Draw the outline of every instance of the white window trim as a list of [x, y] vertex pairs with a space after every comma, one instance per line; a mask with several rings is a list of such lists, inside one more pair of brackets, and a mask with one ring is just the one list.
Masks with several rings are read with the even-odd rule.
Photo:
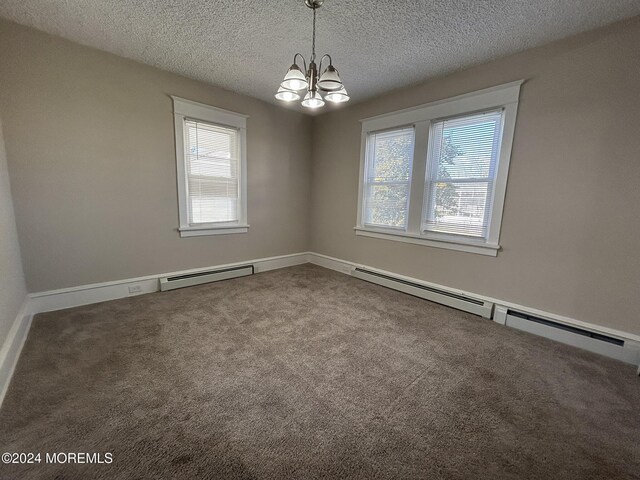
[[[486, 255], [495, 256], [500, 248], [500, 233], [512, 146], [516, 120], [520, 88], [525, 80], [520, 80], [505, 84], [406, 109], [361, 120], [362, 126], [357, 219], [355, 230], [356, 235], [364, 236]], [[423, 199], [425, 186], [429, 131], [432, 121], [448, 117], [492, 109], [501, 107], [504, 111], [502, 141], [495, 183], [492, 216], [487, 241], [421, 231], [421, 223], [424, 205]], [[395, 228], [374, 227], [366, 226], [363, 222], [363, 199], [365, 178], [367, 138], [369, 134], [377, 131], [405, 126], [415, 125], [415, 138], [407, 228], [399, 231]]]
[[[171, 95], [174, 107], [175, 142], [176, 148], [177, 181], [179, 205], [179, 219], [180, 225], [178, 229], [181, 237], [227, 234], [246, 233], [249, 227], [247, 220], [247, 171], [246, 148], [246, 120], [248, 116]], [[186, 185], [186, 167], [184, 137], [184, 119], [198, 120], [239, 129], [240, 145], [240, 179], [239, 218], [237, 222], [227, 222], [200, 224], [195, 225], [189, 224]]]

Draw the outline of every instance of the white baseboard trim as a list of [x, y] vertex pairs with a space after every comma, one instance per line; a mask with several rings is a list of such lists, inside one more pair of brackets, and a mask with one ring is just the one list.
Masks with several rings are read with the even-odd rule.
[[312, 252], [309, 252], [309, 263], [340, 272], [342, 273], [351, 274], [351, 271], [357, 266], [351, 262], [320, 254]]
[[[200, 272], [209, 270], [226, 268], [249, 264], [253, 264], [256, 273], [310, 262], [308, 252], [299, 253], [263, 258], [214, 266], [173, 272], [169, 272], [141, 277], [91, 284], [68, 288], [34, 293], [30, 294], [30, 312], [34, 314], [85, 305], [159, 291], [159, 277], [175, 276]], [[129, 292], [131, 287], [134, 292]]]
[[32, 317], [29, 307], [29, 299], [26, 298], [17, 314], [12, 326], [4, 343], [0, 349], [0, 407], [1, 407], [19, 358], [21, 352], [29, 331], [31, 324]]
[[[492, 319], [500, 324], [527, 331], [531, 333], [585, 349], [629, 363], [640, 366], [640, 336], [614, 329], [547, 312], [541, 310], [486, 296], [429, 282], [345, 260], [310, 252], [308, 262], [343, 273], [350, 274], [356, 268], [361, 268], [432, 288], [441, 289], [469, 297], [473, 297], [495, 304]], [[513, 319], [509, 322], [507, 313], [509, 309], [533, 316], [540, 317], [564, 325], [578, 328], [624, 341], [624, 348], [614, 349], [604, 345], [604, 348], [577, 336], [573, 338], [562, 331], [558, 331], [552, 327], [546, 328], [529, 328]]]

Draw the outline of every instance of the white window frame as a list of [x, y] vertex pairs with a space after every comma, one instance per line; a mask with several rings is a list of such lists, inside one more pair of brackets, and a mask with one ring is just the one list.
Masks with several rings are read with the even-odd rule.
[[[361, 120], [362, 128], [357, 220], [355, 231], [356, 235], [383, 239], [492, 256], [496, 256], [500, 246], [499, 242], [503, 211], [513, 139], [515, 128], [520, 88], [525, 80], [519, 80], [505, 84], [410, 108]], [[430, 131], [432, 122], [449, 117], [491, 110], [502, 109], [504, 113], [501, 144], [493, 194], [493, 205], [487, 238], [477, 239], [456, 235], [422, 232], [423, 209], [427, 206], [424, 198]], [[407, 228], [403, 230], [395, 228], [373, 227], [363, 224], [364, 188], [367, 160], [367, 143], [369, 135], [374, 132], [412, 125], [415, 129], [414, 151], [409, 200]]]
[[[246, 120], [248, 116], [171, 95], [174, 108], [175, 141], [176, 151], [177, 183], [179, 206], [179, 231], [181, 237], [186, 237], [210, 235], [246, 233], [249, 227], [247, 220], [247, 171], [246, 148]], [[237, 221], [208, 223], [190, 224], [188, 215], [187, 180], [185, 150], [185, 120], [192, 120], [210, 123], [238, 130], [240, 151], [239, 162], [239, 188], [238, 209], [239, 217]]]

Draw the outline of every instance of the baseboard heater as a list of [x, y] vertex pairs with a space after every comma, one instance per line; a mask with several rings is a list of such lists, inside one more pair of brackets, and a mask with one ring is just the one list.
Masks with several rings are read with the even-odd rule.
[[575, 326], [569, 325], [511, 309], [507, 309], [504, 319], [505, 325], [537, 335], [546, 337], [559, 342], [594, 352], [606, 356], [631, 363], [635, 363], [637, 354], [634, 350], [625, 348], [625, 340], [589, 330]]
[[244, 265], [240, 266], [199, 272], [160, 278], [160, 291], [166, 291], [191, 286], [208, 283], [244, 276], [255, 274], [253, 265]]
[[361, 268], [355, 268], [351, 273], [351, 275], [360, 279], [396, 290], [418, 297], [478, 315], [487, 318], [491, 318], [493, 309], [493, 303], [461, 294], [457, 292], [431, 286], [424, 285], [377, 272]]

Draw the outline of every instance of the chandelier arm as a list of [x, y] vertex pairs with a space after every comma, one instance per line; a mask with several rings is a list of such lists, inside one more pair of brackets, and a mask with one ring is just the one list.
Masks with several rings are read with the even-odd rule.
[[330, 55], [328, 54], [324, 54], [320, 59], [318, 71], [321, 73], [322, 73], [322, 63], [326, 56], [327, 57], [329, 58], [329, 65], [332, 65], [332, 59]]
[[299, 53], [296, 53], [294, 56], [293, 63], [297, 65], [296, 60], [297, 57], [300, 57], [302, 60], [303, 65], [304, 69], [303, 70], [306, 75], [307, 68], [306, 61], [303, 55]]

